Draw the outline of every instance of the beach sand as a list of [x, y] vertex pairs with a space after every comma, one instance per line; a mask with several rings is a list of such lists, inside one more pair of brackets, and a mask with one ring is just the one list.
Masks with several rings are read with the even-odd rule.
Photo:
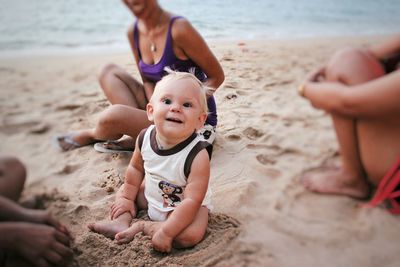
[[369, 209], [359, 207], [365, 202], [342, 196], [320, 195], [306, 191], [298, 181], [304, 171], [339, 162], [338, 148], [329, 116], [323, 112], [315, 109], [304, 99], [297, 95], [296, 89], [308, 72], [326, 61], [336, 49], [350, 45], [365, 45], [377, 42], [381, 37], [365, 37], [286, 40], [267, 40], [216, 42], [209, 44], [225, 70], [226, 80], [216, 94], [219, 116], [218, 130], [211, 167], [211, 184], [214, 208], [205, 240], [192, 249], [174, 250], [169, 254], [158, 253], [152, 249], [149, 238], [140, 234], [128, 245], [118, 245], [105, 237], [88, 231], [86, 225], [91, 222], [108, 218], [109, 206], [123, 180], [125, 169], [130, 159], [130, 153], [112, 154], [98, 153], [90, 146], [63, 153], [52, 147], [51, 140], [57, 134], [94, 126], [99, 114], [108, 104], [97, 82], [97, 72], [105, 63], [113, 62], [124, 67], [135, 76], [139, 77], [131, 55], [127, 52], [118, 54], [38, 56], [2, 59], [0, 63], [0, 107], [2, 116], [0, 122], [0, 153], [18, 156], [28, 167], [28, 179], [22, 200], [36, 195], [41, 206], [49, 209], [68, 226], [75, 238], [73, 243], [74, 259], [71, 266], [267, 266], [275, 267], [328, 266], [398, 266], [400, 259], [400, 220], [381, 208]]

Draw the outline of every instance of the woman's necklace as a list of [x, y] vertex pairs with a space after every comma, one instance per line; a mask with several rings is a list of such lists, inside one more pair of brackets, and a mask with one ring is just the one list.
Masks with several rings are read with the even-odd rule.
[[156, 52], [157, 50], [156, 45], [152, 42], [151, 41], [150, 48], [151, 52]]
[[[153, 38], [149, 38], [150, 42], [150, 51], [154, 53], [157, 51], [156, 43], [152, 41]], [[161, 23], [163, 14], [164, 13], [162, 9], [161, 10], [161, 11], [159, 15], [159, 19], [155, 27], [154, 26], [154, 31], [158, 31], [157, 30]], [[149, 36], [150, 37], [150, 33]]]

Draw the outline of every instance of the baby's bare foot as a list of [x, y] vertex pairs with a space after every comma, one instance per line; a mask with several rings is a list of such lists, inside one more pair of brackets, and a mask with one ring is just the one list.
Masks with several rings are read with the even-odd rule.
[[369, 186], [363, 177], [359, 177], [355, 178], [351, 175], [338, 168], [327, 168], [329, 169], [314, 171], [304, 174], [301, 180], [303, 185], [309, 190], [319, 193], [328, 194], [335, 194], [346, 195], [355, 198], [365, 198], [369, 196], [370, 190]]
[[144, 221], [138, 221], [133, 224], [127, 229], [123, 231], [116, 234], [115, 237], [116, 240], [118, 244], [123, 244], [131, 242], [134, 239], [135, 235], [144, 230]]
[[129, 228], [130, 221], [120, 219], [121, 216], [114, 220], [108, 221], [102, 221], [94, 223], [88, 225], [88, 228], [92, 231], [103, 235], [109, 238], [114, 239], [117, 233], [122, 232]]

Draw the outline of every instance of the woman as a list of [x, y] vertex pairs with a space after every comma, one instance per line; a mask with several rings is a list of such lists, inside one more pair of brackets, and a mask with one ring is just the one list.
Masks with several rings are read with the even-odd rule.
[[400, 34], [382, 44], [368, 50], [362, 49], [346, 49], [337, 53], [326, 66], [311, 74], [305, 83], [299, 90], [301, 95], [308, 99], [314, 107], [327, 111], [332, 117], [341, 154], [342, 164], [340, 168], [327, 168], [322, 172], [311, 172], [304, 175], [302, 181], [308, 189], [321, 193], [342, 194], [357, 198], [364, 198], [370, 195], [370, 183], [377, 185], [400, 157]]
[[134, 57], [142, 79], [142, 84], [120, 67], [113, 64], [106, 65], [100, 73], [99, 81], [104, 93], [112, 105], [101, 114], [99, 121], [94, 129], [83, 130], [57, 137], [58, 145], [65, 151], [94, 143], [101, 140], [118, 140], [124, 135], [129, 135], [131, 138], [116, 142], [109, 142], [97, 145], [96, 149], [104, 152], [124, 150], [133, 150], [134, 140], [140, 131], [150, 125], [145, 112], [146, 105], [152, 94], [156, 83], [166, 74], [164, 68], [168, 67], [174, 70], [192, 72], [209, 87], [213, 89], [208, 97], [208, 106], [210, 114], [207, 119], [205, 127], [208, 131], [204, 136], [212, 143], [213, 135], [217, 121], [215, 101], [212, 94], [224, 81], [224, 74], [221, 66], [201, 36], [186, 19], [172, 14], [162, 9], [156, 0], [123, 0], [125, 4], [137, 19], [134, 25], [130, 27], [127, 34]]

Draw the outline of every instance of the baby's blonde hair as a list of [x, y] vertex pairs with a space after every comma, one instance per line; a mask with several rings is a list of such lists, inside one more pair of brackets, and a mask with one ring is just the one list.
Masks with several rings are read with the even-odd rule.
[[208, 114], [207, 100], [206, 93], [208, 89], [197, 77], [190, 73], [186, 72], [179, 72], [171, 70], [172, 69], [165, 69], [168, 73], [168, 75], [164, 76], [156, 85], [152, 96], [150, 100], [150, 102], [153, 98], [153, 96], [157, 94], [158, 88], [159, 88], [168, 84], [168, 83], [182, 79], [189, 79], [193, 81], [198, 86], [200, 93], [200, 101], [201, 107], [204, 113]]

